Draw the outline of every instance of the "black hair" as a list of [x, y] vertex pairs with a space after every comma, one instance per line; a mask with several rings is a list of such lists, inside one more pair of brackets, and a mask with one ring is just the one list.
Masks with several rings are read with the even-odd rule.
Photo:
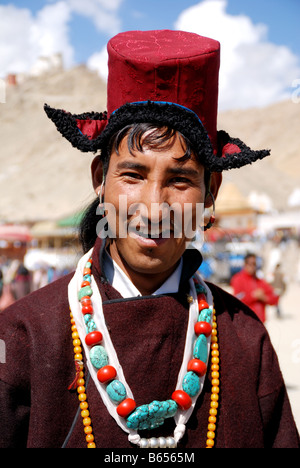
[[[136, 124], [128, 125], [116, 132], [111, 138], [106, 148], [101, 153], [101, 162], [103, 166], [103, 175], [106, 176], [109, 164], [110, 156], [114, 150], [118, 154], [119, 148], [122, 141], [127, 136], [128, 149], [131, 154], [135, 151], [143, 152], [145, 148], [158, 151], [162, 151], [171, 148], [174, 143], [175, 134], [179, 137], [184, 153], [178, 160], [184, 161], [190, 158], [193, 154], [197, 155], [189, 139], [176, 130], [165, 125], [157, 125], [149, 123], [138, 123]], [[97, 197], [87, 208], [79, 226], [79, 238], [84, 254], [93, 247], [97, 237], [96, 226], [103, 216], [97, 213], [97, 209], [99, 205], [99, 200]], [[211, 173], [205, 169], [205, 184], [207, 191], [209, 190], [210, 178]]]
[[174, 136], [177, 134], [181, 143], [182, 147], [185, 152], [179, 161], [183, 161], [190, 158], [192, 154], [195, 152], [191, 143], [188, 138], [182, 135], [179, 131], [164, 125], [158, 125], [150, 123], [137, 123], [128, 125], [116, 132], [111, 138], [105, 150], [102, 150], [101, 155], [101, 160], [103, 167], [103, 174], [106, 175], [108, 169], [110, 156], [113, 151], [119, 154], [119, 148], [121, 143], [126, 136], [128, 137], [127, 141], [128, 149], [131, 155], [135, 151], [143, 152], [145, 148], [157, 151], [163, 151], [172, 147], [174, 143]]
[[252, 253], [254, 252], [250, 252], [246, 254], [244, 258], [244, 262], [246, 263], [250, 258], [256, 258], [256, 254]]

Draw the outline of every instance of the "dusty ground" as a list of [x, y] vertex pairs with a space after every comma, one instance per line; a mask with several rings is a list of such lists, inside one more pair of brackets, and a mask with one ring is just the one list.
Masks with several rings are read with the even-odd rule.
[[282, 318], [278, 320], [274, 307], [269, 307], [268, 312], [266, 326], [270, 335], [274, 347], [277, 353], [282, 373], [284, 377], [288, 392], [295, 420], [300, 432], [300, 312], [299, 308], [300, 296], [300, 283], [292, 283], [288, 288], [286, 293], [281, 302]]

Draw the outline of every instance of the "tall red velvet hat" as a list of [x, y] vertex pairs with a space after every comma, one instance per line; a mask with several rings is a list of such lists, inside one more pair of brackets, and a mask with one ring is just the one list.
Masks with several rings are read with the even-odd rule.
[[45, 111], [62, 135], [70, 141], [73, 146], [84, 152], [96, 152], [106, 147], [114, 134], [127, 125], [143, 122], [152, 123], [159, 126], [169, 126], [180, 132], [189, 139], [204, 166], [211, 172], [217, 172], [246, 165], [263, 158], [269, 154], [269, 150], [253, 151], [238, 139], [230, 137], [225, 131], [217, 131], [218, 83], [220, 60], [220, 45], [217, 41], [192, 33], [168, 30], [156, 31], [131, 31], [118, 34], [108, 42], [107, 112], [90, 112], [77, 115], [45, 105]]

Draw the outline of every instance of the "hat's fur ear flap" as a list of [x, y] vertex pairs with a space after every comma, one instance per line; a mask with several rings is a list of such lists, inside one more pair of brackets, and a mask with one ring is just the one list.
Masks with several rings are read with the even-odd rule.
[[214, 165], [214, 169], [216, 172], [220, 172], [224, 170], [239, 168], [243, 166], [251, 164], [257, 160], [262, 159], [269, 155], [270, 155], [270, 150], [261, 150], [255, 151], [251, 149], [244, 143], [239, 139], [230, 137], [225, 131], [222, 130], [217, 132], [218, 140], [218, 156], [215, 160]]
[[97, 150], [97, 140], [106, 126], [107, 124], [107, 113], [97, 113], [93, 112], [76, 115], [77, 114], [72, 114], [60, 109], [55, 109], [45, 104], [44, 109], [47, 115], [53, 122], [60, 133], [76, 148], [84, 152], [93, 152]]

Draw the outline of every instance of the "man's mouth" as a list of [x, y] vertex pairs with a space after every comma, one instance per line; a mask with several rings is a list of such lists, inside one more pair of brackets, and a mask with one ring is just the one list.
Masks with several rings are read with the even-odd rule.
[[136, 229], [135, 231], [138, 236], [149, 239], [159, 239], [166, 238], [166, 239], [171, 237], [171, 231], [172, 230], [168, 229], [161, 231], [153, 230], [147, 231], [149, 230], [144, 230]]
[[129, 236], [135, 239], [142, 245], [149, 248], [156, 247], [165, 243], [169, 239], [173, 237], [172, 229], [152, 228], [154, 227], [148, 229], [146, 226], [140, 226], [133, 228], [129, 226], [128, 232]]

